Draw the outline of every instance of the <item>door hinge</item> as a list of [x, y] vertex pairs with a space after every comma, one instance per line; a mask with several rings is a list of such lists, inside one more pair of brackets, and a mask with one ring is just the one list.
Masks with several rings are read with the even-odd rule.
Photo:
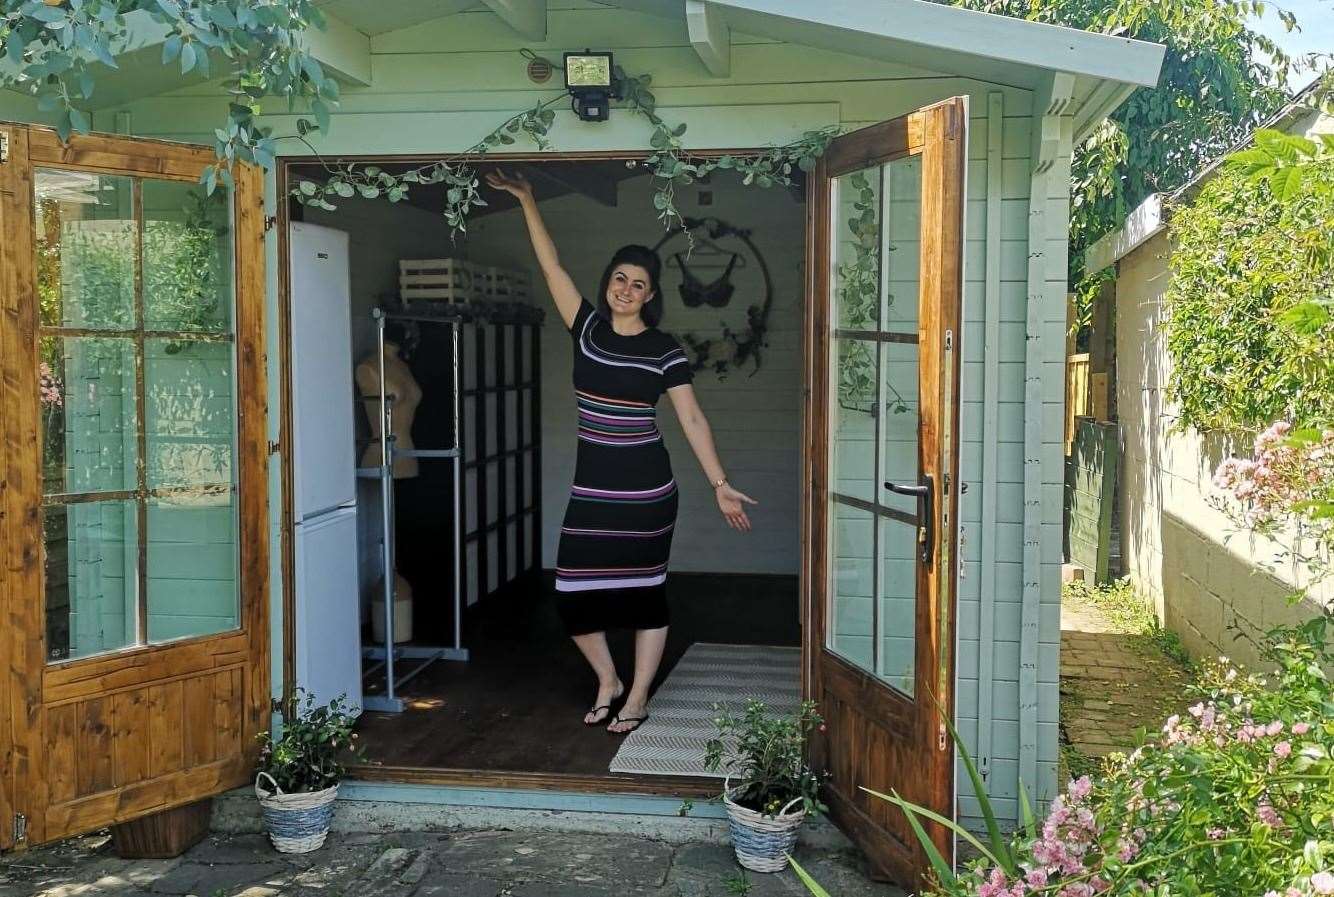
[[0, 164], [9, 162], [9, 152], [10, 139], [8, 133], [0, 133]]
[[264, 219], [264, 232], [266, 233], [272, 229], [276, 223], [276, 216], [266, 216]]
[[25, 814], [15, 812], [13, 820], [13, 842], [17, 844], [26, 842], [26, 827], [27, 823]]
[[267, 451], [269, 455], [281, 453], [281, 441], [269, 441], [267, 444]]

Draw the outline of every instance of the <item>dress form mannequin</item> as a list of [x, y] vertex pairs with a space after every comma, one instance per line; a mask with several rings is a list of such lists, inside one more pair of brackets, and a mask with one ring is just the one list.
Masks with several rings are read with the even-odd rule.
[[[385, 393], [395, 397], [392, 406], [392, 434], [397, 450], [412, 450], [411, 429], [416, 410], [422, 398], [421, 389], [400, 353], [400, 346], [387, 340], [384, 344], [384, 367]], [[381, 463], [380, 438], [383, 424], [378, 402], [366, 400], [365, 405], [372, 437], [361, 462], [362, 467], [376, 467]], [[376, 396], [380, 390], [380, 361], [372, 353], [356, 365], [355, 378], [362, 396]], [[416, 458], [396, 454], [392, 468], [393, 479], [405, 479], [418, 476], [418, 462]]]

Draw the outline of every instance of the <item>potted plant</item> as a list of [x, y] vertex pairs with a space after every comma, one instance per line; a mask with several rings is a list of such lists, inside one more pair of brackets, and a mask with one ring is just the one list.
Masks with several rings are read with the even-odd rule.
[[[275, 848], [283, 853], [304, 853], [320, 848], [328, 834], [339, 783], [345, 773], [343, 762], [348, 756], [359, 760], [361, 751], [353, 748], [355, 717], [341, 695], [326, 705], [316, 705], [313, 695], [297, 688], [292, 699], [290, 712], [285, 712], [281, 737], [275, 740], [270, 732], [262, 732], [258, 737], [261, 747], [256, 773], [255, 790], [261, 806], [265, 827]], [[280, 702], [275, 702], [275, 710], [285, 710]]]
[[719, 734], [706, 745], [706, 767], [712, 771], [727, 769], [722, 798], [728, 813], [729, 825], [738, 862], [745, 868], [759, 872], [778, 872], [786, 867], [800, 827], [808, 814], [826, 811], [818, 796], [822, 778], [805, 762], [805, 749], [810, 732], [823, 724], [813, 701], [803, 702], [795, 716], [772, 716], [763, 702], [751, 700], [739, 718], [723, 710], [714, 721]]

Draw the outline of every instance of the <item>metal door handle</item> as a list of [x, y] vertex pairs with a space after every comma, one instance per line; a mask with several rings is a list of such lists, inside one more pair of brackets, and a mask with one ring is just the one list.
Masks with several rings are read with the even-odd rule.
[[931, 475], [923, 475], [923, 485], [908, 485], [885, 481], [883, 486], [892, 493], [908, 496], [915, 496], [918, 500], [918, 517], [921, 522], [918, 532], [918, 540], [923, 563], [930, 563], [933, 552], [934, 540], [933, 481]]

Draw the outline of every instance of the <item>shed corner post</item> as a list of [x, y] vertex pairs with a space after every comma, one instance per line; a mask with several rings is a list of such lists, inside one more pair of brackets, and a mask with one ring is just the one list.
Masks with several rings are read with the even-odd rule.
[[[1044, 808], [1057, 791], [1054, 770], [1054, 744], [1048, 747], [1053, 759], [1042, 765], [1041, 737], [1057, 737], [1059, 710], [1059, 621], [1054, 652], [1043, 652], [1040, 644], [1044, 614], [1060, 617], [1059, 563], [1044, 563], [1045, 534], [1060, 531], [1061, 505], [1051, 495], [1061, 495], [1060, 490], [1044, 490], [1044, 483], [1062, 483], [1059, 447], [1064, 434], [1044, 432], [1043, 402], [1052, 385], [1045, 381], [1060, 369], [1063, 344], [1051, 345], [1044, 337], [1046, 320], [1064, 320], [1068, 276], [1069, 186], [1074, 127], [1073, 114], [1074, 75], [1056, 71], [1035, 91], [1030, 180], [1024, 374], [1023, 539], [1019, 688], [1019, 758], [1017, 787], [1034, 789], [1037, 806]], [[1041, 669], [1043, 656], [1058, 658], [1053, 669]], [[1048, 457], [1055, 446], [1056, 461]]]

